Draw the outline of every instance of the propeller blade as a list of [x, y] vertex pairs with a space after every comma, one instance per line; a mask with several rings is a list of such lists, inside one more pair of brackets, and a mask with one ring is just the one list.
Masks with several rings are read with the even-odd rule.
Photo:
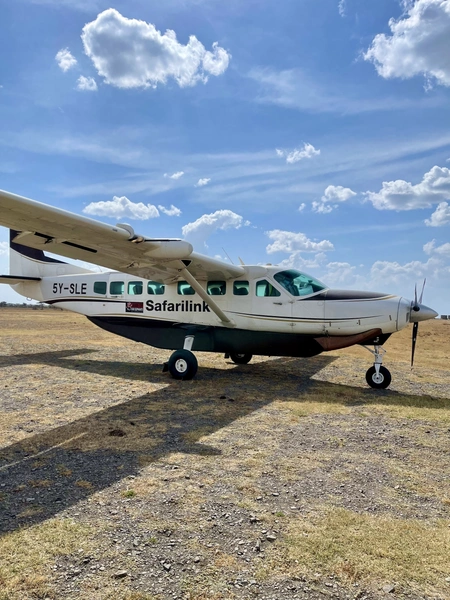
[[418, 332], [418, 328], [419, 322], [414, 322], [413, 326], [412, 337], [412, 343], [411, 364], [411, 368], [413, 367], [415, 350]]
[[418, 305], [417, 296], [417, 284], [415, 284], [415, 289], [414, 302], [413, 309], [416, 310], [417, 310]]
[[419, 298], [419, 305], [423, 303], [422, 302], [423, 294], [426, 282], [426, 278], [425, 277], [423, 284], [422, 290]]

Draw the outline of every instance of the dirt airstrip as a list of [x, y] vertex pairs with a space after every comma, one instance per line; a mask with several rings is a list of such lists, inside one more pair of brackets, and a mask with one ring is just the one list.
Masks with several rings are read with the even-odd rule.
[[124, 340], [101, 331], [80, 316], [55, 310], [0, 309], [0, 600], [59, 599], [81, 600], [232, 599], [450, 599], [450, 320], [421, 323], [414, 370], [409, 367], [411, 329], [394, 336], [387, 342], [385, 364], [392, 372], [391, 389], [382, 392], [367, 388], [364, 375], [372, 356], [360, 347], [306, 359], [255, 358], [248, 366], [237, 366], [220, 356], [198, 353], [199, 371], [195, 381], [174, 381], [161, 370], [170, 353]]

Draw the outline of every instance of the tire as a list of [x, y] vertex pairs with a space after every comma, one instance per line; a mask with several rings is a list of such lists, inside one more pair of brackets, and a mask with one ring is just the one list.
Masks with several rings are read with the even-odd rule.
[[168, 369], [172, 377], [179, 380], [189, 380], [193, 378], [197, 372], [198, 368], [198, 363], [194, 354], [187, 350], [182, 349], [174, 352], [170, 357], [168, 363]]
[[371, 366], [366, 373], [366, 381], [371, 388], [378, 389], [386, 389], [390, 385], [391, 381], [391, 375], [388, 369], [380, 365], [379, 375], [377, 377], [375, 366]]
[[239, 353], [230, 353], [230, 359], [236, 364], [247, 364], [251, 361], [252, 357], [252, 355], [251, 354]]

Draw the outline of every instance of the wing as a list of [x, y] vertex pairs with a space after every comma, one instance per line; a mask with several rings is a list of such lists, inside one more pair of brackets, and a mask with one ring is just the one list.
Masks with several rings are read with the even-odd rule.
[[85, 261], [111, 269], [167, 283], [182, 277], [181, 271], [187, 268], [196, 279], [225, 279], [234, 278], [244, 274], [246, 269], [193, 252], [191, 243], [178, 239], [149, 238], [135, 234], [132, 226], [120, 224], [113, 226], [7, 192], [0, 190], [0, 225], [19, 231], [14, 241], [23, 245], [66, 257]]

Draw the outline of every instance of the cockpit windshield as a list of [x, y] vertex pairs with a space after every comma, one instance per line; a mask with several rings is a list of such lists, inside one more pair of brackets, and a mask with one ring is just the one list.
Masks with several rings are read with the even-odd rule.
[[274, 275], [274, 279], [285, 288], [284, 289], [294, 296], [307, 296], [321, 291], [327, 289], [325, 285], [316, 279], [308, 275], [292, 269], [279, 272]]

